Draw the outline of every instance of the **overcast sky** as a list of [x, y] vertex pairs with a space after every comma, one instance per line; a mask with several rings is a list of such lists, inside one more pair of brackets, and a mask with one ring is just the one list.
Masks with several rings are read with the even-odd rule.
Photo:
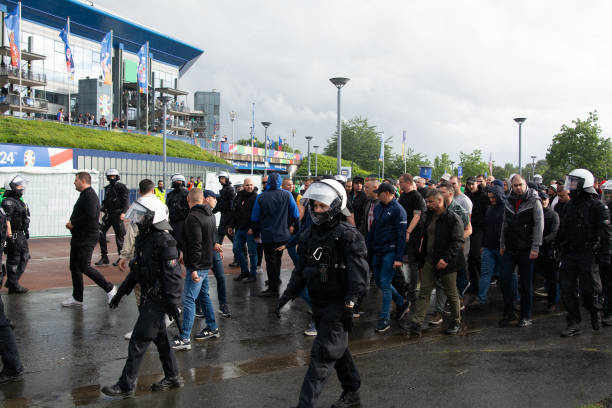
[[[469, 152], [478, 147], [498, 164], [518, 161], [518, 127], [512, 119], [520, 115], [528, 118], [523, 127], [523, 164], [531, 161], [531, 154], [543, 159], [554, 134], [576, 117], [587, 118], [588, 112], [597, 109], [605, 136], [612, 124], [612, 23], [612, 1], [428, 1], [296, 1], [122, 0], [101, 0], [96, 3], [206, 51], [180, 82], [180, 87], [189, 91], [217, 89], [221, 92], [221, 134], [232, 135], [228, 111], [237, 111], [236, 137], [248, 138], [251, 103], [255, 102], [256, 135], [263, 141], [262, 121], [271, 121], [270, 136], [290, 136], [292, 127], [297, 130], [295, 145], [305, 151], [305, 135], [315, 136], [312, 144], [324, 146], [336, 127], [336, 89], [327, 79], [341, 75], [352, 79], [342, 91], [342, 118], [363, 116], [393, 139], [394, 150], [400, 153], [402, 129], [408, 132], [408, 145], [432, 158], [445, 151], [456, 161], [460, 151]], [[193, 106], [193, 93], [187, 99]]]

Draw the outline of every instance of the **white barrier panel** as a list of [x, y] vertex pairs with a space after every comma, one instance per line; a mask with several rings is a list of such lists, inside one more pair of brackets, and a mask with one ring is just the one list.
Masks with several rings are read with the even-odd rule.
[[22, 176], [26, 181], [26, 191], [24, 195], [24, 200], [30, 209], [31, 215], [29, 232], [31, 237], [50, 237], [69, 236], [70, 232], [64, 226], [69, 220], [74, 205], [80, 194], [75, 188], [74, 184], [75, 174], [80, 171], [88, 171], [92, 176], [92, 186], [97, 193], [99, 189], [99, 179], [97, 170], [81, 170], [23, 167], [13, 167], [11, 168], [0, 168], [0, 181], [3, 185], [17, 175]]

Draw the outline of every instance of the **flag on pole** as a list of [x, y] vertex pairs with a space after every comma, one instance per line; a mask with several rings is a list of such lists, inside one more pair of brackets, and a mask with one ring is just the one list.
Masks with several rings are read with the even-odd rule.
[[278, 140], [278, 144], [279, 150], [282, 150], [282, 146], [283, 142], [281, 137], [279, 136]]
[[147, 75], [148, 77], [148, 42], [143, 44], [139, 51], [137, 55], [139, 60], [137, 72], [137, 78], [139, 93], [146, 93], [148, 86]]
[[381, 136], [381, 148], [379, 157], [379, 161], [384, 161], [384, 132]]
[[112, 85], [112, 70], [111, 66], [112, 46], [112, 32], [109, 31], [104, 37], [101, 42], [100, 59], [101, 70], [103, 74], [104, 84]]
[[404, 129], [402, 136], [402, 158], [406, 157], [405, 156], [405, 152], [406, 136], [406, 132]]
[[492, 175], [493, 175], [493, 170], [492, 172], [493, 164], [492, 159], [492, 155], [490, 152], [489, 167], [489, 174]]
[[59, 35], [65, 45], [65, 55], [67, 72], [71, 74], [71, 78], [74, 78], [75, 66], [71, 49], [69, 43], [69, 28], [67, 23], [65, 27], [61, 31]]
[[7, 31], [10, 49], [10, 55], [11, 59], [9, 64], [14, 67], [20, 67], [21, 58], [20, 33], [20, 22], [21, 18], [20, 13], [20, 8], [18, 4], [13, 11], [5, 17], [5, 24]]

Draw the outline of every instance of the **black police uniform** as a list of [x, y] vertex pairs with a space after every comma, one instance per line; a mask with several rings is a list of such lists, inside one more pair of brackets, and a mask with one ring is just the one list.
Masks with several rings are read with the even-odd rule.
[[556, 302], [559, 280], [559, 261], [558, 252], [554, 246], [554, 244], [558, 231], [560, 222], [558, 214], [549, 206], [543, 209], [544, 221], [544, 227], [542, 244], [539, 249], [539, 254], [535, 261], [535, 267], [536, 271], [541, 272], [545, 277], [546, 287], [549, 307], [552, 307]]
[[[0, 384], [21, 379], [23, 374], [23, 370], [18, 351], [14, 334], [10, 324], [10, 320], [6, 317], [2, 300], [0, 296], [0, 354], [2, 361], [3, 368], [0, 374]], [[3, 247], [6, 240], [6, 216], [3, 209], [0, 209], [0, 242]], [[1, 264], [2, 251], [0, 251], [0, 262]], [[1, 279], [0, 284], [1, 287]]]
[[[227, 233], [227, 229], [231, 220], [232, 210], [233, 212], [233, 202], [236, 195], [235, 191], [229, 179], [219, 192], [219, 199], [212, 213], [221, 213], [218, 230], [218, 243], [222, 244], [224, 238]], [[233, 236], [228, 235], [228, 237], [233, 243]]]
[[[602, 282], [604, 302], [603, 307], [603, 312], [604, 316], [603, 320], [603, 324], [607, 326], [612, 326], [612, 269], [610, 266], [610, 257], [600, 257], [600, 274]], [[609, 214], [612, 201], [608, 201], [606, 205]], [[608, 227], [608, 229], [612, 229], [612, 222]]]
[[557, 240], [561, 253], [561, 267], [560, 274], [562, 299], [565, 307], [568, 312], [567, 318], [568, 328], [577, 329], [581, 319], [578, 298], [578, 291], [580, 290], [584, 305], [590, 311], [593, 328], [598, 330], [600, 322], [600, 315], [603, 305], [602, 287], [599, 271], [599, 263], [610, 263], [610, 255], [612, 236], [610, 225], [609, 211], [605, 205], [588, 192], [581, 191], [566, 204], [562, 215]]
[[30, 214], [29, 209], [24, 201], [20, 199], [21, 195], [13, 191], [7, 191], [2, 202], [2, 207], [11, 226], [12, 238], [7, 239], [5, 250], [7, 257], [6, 261], [7, 279], [5, 286], [9, 289], [9, 293], [22, 289], [18, 282], [24, 272], [30, 258], [28, 242], [29, 236], [29, 232]]
[[317, 335], [312, 346], [310, 363], [300, 392], [299, 407], [313, 407], [321, 392], [331, 370], [334, 366], [344, 392], [354, 392], [360, 388], [360, 377], [348, 347], [348, 333], [352, 328], [353, 310], [345, 307], [347, 301], [355, 302], [364, 294], [367, 286], [368, 265], [365, 257], [366, 247], [363, 237], [354, 226], [337, 219], [322, 225], [312, 225], [301, 233], [298, 246], [299, 265], [294, 269], [289, 283], [278, 304], [281, 308], [288, 300], [297, 298], [306, 286], [312, 302], [313, 319], [317, 329]]
[[169, 212], [169, 219], [172, 229], [171, 234], [177, 242], [178, 249], [182, 250], [183, 225], [186, 218], [189, 213], [189, 206], [187, 200], [187, 196], [189, 192], [185, 187], [181, 185], [173, 184], [173, 190], [167, 194], [166, 202]]
[[124, 238], [126, 233], [124, 224], [120, 217], [121, 213], [125, 214], [129, 207], [129, 192], [125, 184], [119, 182], [115, 182], [104, 187], [104, 198], [102, 202], [101, 211], [105, 214], [102, 218], [99, 241], [102, 258], [108, 257], [108, 252], [106, 238], [106, 233], [112, 225], [115, 234], [115, 238], [118, 252], [120, 252], [123, 246]]
[[118, 302], [121, 297], [130, 293], [136, 284], [140, 284], [141, 288], [140, 314], [134, 327], [128, 349], [128, 357], [121, 376], [117, 384], [124, 392], [133, 391], [140, 363], [151, 340], [156, 345], [166, 378], [178, 378], [179, 373], [175, 357], [168, 338], [165, 322], [165, 314], [178, 317], [178, 307], [181, 295], [181, 273], [176, 242], [168, 232], [155, 230], [153, 227], [147, 231], [140, 231], [135, 243], [135, 253], [130, 272], [119, 288], [116, 296], [111, 303]]

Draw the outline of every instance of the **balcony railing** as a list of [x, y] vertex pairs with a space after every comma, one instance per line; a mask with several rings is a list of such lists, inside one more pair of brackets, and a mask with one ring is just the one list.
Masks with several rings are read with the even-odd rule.
[[[33, 70], [26, 70], [22, 69], [21, 76], [22, 80], [34, 81], [43, 83], [46, 82], [46, 76], [44, 73]], [[4, 67], [0, 67], [0, 76], [7, 76], [18, 79], [19, 77], [19, 69], [15, 67], [9, 66]]]
[[[43, 99], [39, 99], [30, 97], [22, 97], [21, 100], [22, 106], [25, 108], [29, 108], [43, 110], [48, 110], [48, 101]], [[0, 104], [6, 104], [15, 106], [19, 106], [20, 102], [20, 98], [19, 95], [10, 94], [8, 95], [0, 95]]]

